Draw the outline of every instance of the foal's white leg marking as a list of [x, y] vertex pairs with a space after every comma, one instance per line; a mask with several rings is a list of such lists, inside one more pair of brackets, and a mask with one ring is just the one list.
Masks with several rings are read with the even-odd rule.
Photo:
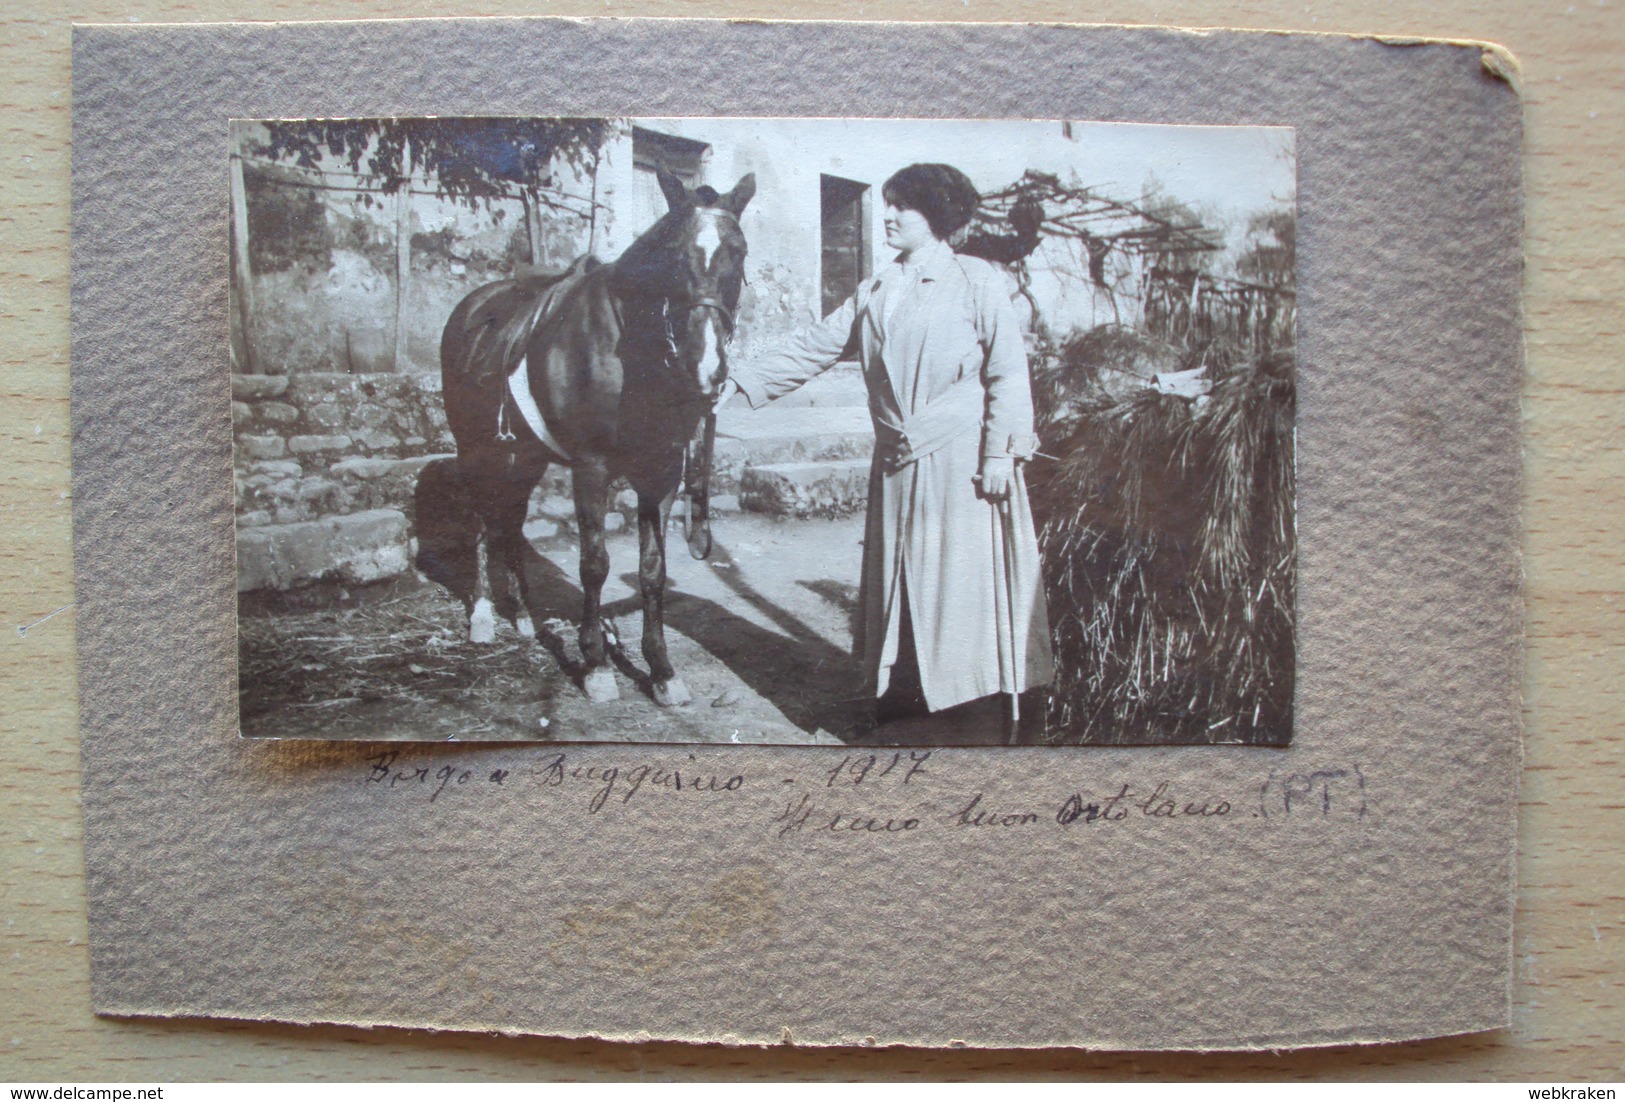
[[526, 613], [520, 612], [516, 618], [516, 628], [520, 636], [525, 639], [534, 639], [536, 635], [536, 629], [530, 616]]
[[470, 642], [478, 644], [488, 644], [494, 642], [495, 630], [495, 620], [492, 602], [485, 598], [478, 598], [470, 617]]

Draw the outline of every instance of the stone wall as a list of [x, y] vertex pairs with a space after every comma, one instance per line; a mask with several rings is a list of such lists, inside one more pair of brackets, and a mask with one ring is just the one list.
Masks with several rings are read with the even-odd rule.
[[[418, 475], [430, 461], [456, 453], [442, 407], [439, 375], [389, 373], [232, 376], [239, 591], [288, 590], [320, 582], [361, 585], [408, 573], [413, 560], [413, 495]], [[781, 516], [832, 516], [863, 509], [873, 440], [860, 377], [850, 365], [837, 370], [780, 403], [754, 413], [738, 403], [720, 415], [711, 495], [714, 513], [724, 514], [741, 508]], [[573, 541], [576, 533], [570, 471], [561, 465], [552, 467], [532, 497], [524, 533], [533, 541]], [[636, 496], [624, 482], [613, 484], [606, 528], [613, 532], [636, 525]]]
[[[446, 424], [438, 375], [305, 373], [290, 376], [234, 375], [232, 379], [239, 591], [288, 590], [320, 582], [364, 585], [410, 572], [414, 551], [413, 494], [419, 472], [433, 459], [455, 455], [455, 443]], [[575, 539], [574, 509], [569, 468], [554, 466], [533, 495], [524, 532], [534, 541]], [[613, 533], [636, 523], [636, 496], [622, 483], [614, 484], [606, 527]], [[722, 511], [738, 507], [729, 493], [740, 481], [737, 467], [721, 481], [714, 506]]]
[[234, 376], [232, 413], [234, 425], [239, 590], [286, 589], [321, 580], [362, 583], [394, 576], [408, 569], [410, 558], [410, 503], [417, 473], [434, 457], [455, 452], [440, 400], [438, 375], [304, 373], [290, 376]]

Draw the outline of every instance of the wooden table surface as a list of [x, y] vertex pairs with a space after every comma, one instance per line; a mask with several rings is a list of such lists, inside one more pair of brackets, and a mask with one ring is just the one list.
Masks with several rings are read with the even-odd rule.
[[[1330, 4], [1280, 0], [1102, 0], [1089, 6], [1049, 0], [793, 0], [789, 7], [758, 0], [562, 0], [549, 6], [515, 0], [370, 0], [170, 0], [11, 0], [0, 19], [0, 228], [0, 359], [0, 790], [5, 806], [0, 834], [0, 1079], [23, 1082], [443, 1078], [543, 1079], [994, 1078], [1274, 1078], [1592, 1081], [1625, 1079], [1625, 769], [1620, 762], [1625, 660], [1621, 611], [1625, 529], [1625, 341], [1621, 332], [1625, 266], [1625, 0], [1367, 0]], [[1525, 390], [1527, 630], [1526, 727], [1513, 1027], [1502, 1033], [1405, 1045], [1230, 1057], [903, 1050], [732, 1049], [664, 1044], [632, 1045], [246, 1024], [101, 1020], [90, 1014], [77, 746], [68, 436], [70, 23], [546, 14], [1135, 22], [1482, 39], [1503, 43], [1520, 58], [1526, 111], [1528, 377]]]

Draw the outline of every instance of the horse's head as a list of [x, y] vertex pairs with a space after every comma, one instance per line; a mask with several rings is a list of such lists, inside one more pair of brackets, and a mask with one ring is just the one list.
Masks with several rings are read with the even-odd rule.
[[719, 194], [707, 186], [692, 189], [662, 169], [656, 173], [670, 210], [615, 262], [617, 291], [645, 306], [665, 369], [679, 374], [703, 399], [715, 398], [727, 376], [727, 346], [733, 334], [737, 306], [743, 282], [746, 242], [738, 218], [755, 193], [754, 174], [746, 174], [729, 193]]

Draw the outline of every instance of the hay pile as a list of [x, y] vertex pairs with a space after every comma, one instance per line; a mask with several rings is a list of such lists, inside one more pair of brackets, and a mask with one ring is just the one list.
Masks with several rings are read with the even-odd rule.
[[1035, 463], [1030, 475], [1044, 561], [1057, 663], [1048, 719], [1049, 740], [1060, 743], [1132, 743], [1155, 742], [1283, 744], [1290, 740], [1294, 667], [1293, 611], [1295, 560], [1293, 443], [1294, 387], [1290, 349], [1227, 365], [1208, 364], [1215, 381], [1210, 397], [1199, 403], [1149, 390], [1120, 401], [1099, 384], [1103, 371], [1116, 370], [1129, 338], [1096, 331], [1036, 360], [1035, 381], [1042, 451], [1058, 460]]
[[545, 650], [508, 635], [497, 647], [470, 644], [460, 609], [437, 588], [404, 581], [372, 587], [382, 592], [357, 599], [311, 600], [312, 608], [247, 608], [239, 618], [239, 715], [243, 731], [251, 736], [349, 738], [482, 738], [509, 739], [535, 736], [534, 713], [547, 711], [554, 696], [571, 686]]

